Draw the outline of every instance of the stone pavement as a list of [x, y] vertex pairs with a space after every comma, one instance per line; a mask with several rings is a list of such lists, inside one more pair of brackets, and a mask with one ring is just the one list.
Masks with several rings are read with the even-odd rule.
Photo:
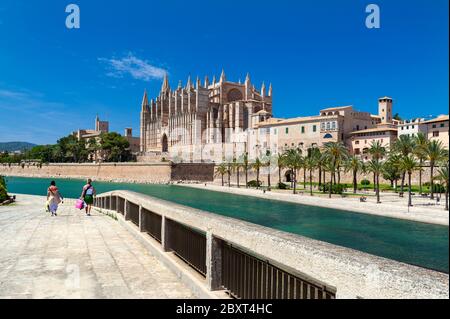
[[71, 202], [66, 203], [61, 206], [57, 217], [52, 217], [44, 211], [44, 197], [24, 195], [18, 195], [18, 203], [10, 206], [0, 206], [0, 298], [184, 298], [194, 298], [193, 293], [169, 270], [152, 255], [129, 233], [116, 221], [110, 217], [94, 212], [90, 218], [74, 208]]

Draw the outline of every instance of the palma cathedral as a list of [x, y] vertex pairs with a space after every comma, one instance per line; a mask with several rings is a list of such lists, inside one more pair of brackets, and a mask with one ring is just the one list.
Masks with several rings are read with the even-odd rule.
[[164, 78], [159, 95], [149, 101], [146, 90], [144, 94], [141, 107], [140, 138], [140, 159], [143, 161], [160, 158], [189, 162], [212, 161], [220, 162], [225, 159], [235, 158], [252, 150], [248, 149], [251, 132], [260, 122], [265, 121], [272, 116], [272, 84], [267, 89], [264, 82], [259, 90], [254, 87], [248, 74], [244, 83], [228, 81], [223, 70], [218, 81], [214, 76], [211, 82], [207, 76], [202, 82], [198, 77], [194, 83], [189, 76], [185, 85], [180, 81], [176, 88], [172, 90], [167, 74]]

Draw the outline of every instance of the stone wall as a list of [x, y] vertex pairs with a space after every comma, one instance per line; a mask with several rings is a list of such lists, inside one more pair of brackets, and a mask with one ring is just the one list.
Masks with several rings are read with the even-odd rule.
[[68, 163], [66, 164], [45, 164], [40, 167], [36, 165], [27, 164], [23, 167], [19, 165], [0, 164], [0, 175], [13, 176], [55, 178], [79, 178], [83, 179], [90, 178], [100, 181], [130, 182], [145, 183], [167, 183], [171, 181], [212, 181], [214, 165], [188, 164], [154, 163], [124, 163], [78, 164]]

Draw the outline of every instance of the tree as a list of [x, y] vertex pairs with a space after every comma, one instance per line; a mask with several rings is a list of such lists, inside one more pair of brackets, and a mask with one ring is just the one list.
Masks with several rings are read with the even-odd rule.
[[342, 164], [348, 156], [348, 151], [344, 144], [341, 142], [329, 142], [324, 144], [324, 153], [325, 159], [326, 161], [330, 161], [333, 163], [334, 171], [332, 175], [335, 183], [336, 183], [336, 170], [338, 173], [338, 183], [340, 183], [340, 168]]
[[304, 163], [304, 167], [306, 171], [306, 168], [309, 172], [309, 179], [310, 189], [310, 193], [311, 197], [313, 195], [312, 186], [312, 173], [316, 166], [316, 158], [310, 154], [310, 155], [305, 158]]
[[126, 138], [122, 137], [120, 134], [113, 132], [109, 133], [102, 133], [100, 137], [100, 146], [102, 151], [104, 152], [105, 160], [109, 162], [121, 162], [129, 159], [131, 155], [129, 151], [129, 143]]
[[271, 182], [270, 178], [271, 172], [272, 158], [273, 158], [271, 153], [270, 150], [267, 150], [265, 157], [263, 158], [264, 162], [264, 166], [267, 167], [268, 171], [267, 171], [268, 189], [268, 191], [271, 191]]
[[422, 170], [423, 164], [426, 160], [427, 158], [426, 151], [428, 146], [428, 142], [427, 138], [425, 134], [421, 132], [420, 132], [414, 137], [415, 147], [413, 153], [419, 161], [420, 168], [419, 171], [419, 191], [421, 195], [423, 193], [422, 188]]
[[445, 150], [443, 146], [442, 142], [434, 140], [430, 142], [429, 142], [425, 153], [430, 166], [430, 185], [431, 199], [434, 199], [433, 184], [433, 179], [434, 169], [437, 162], [442, 161], [448, 159], [448, 151]]
[[368, 151], [371, 156], [371, 160], [369, 162], [367, 166], [368, 170], [373, 173], [374, 177], [374, 186], [376, 194], [377, 199], [377, 203], [381, 203], [380, 196], [379, 177], [383, 170], [383, 165], [381, 160], [386, 156], [387, 152], [386, 148], [382, 145], [380, 141], [374, 141], [371, 145]]
[[241, 157], [242, 167], [244, 168], [245, 176], [245, 183], [247, 189], [248, 187], [248, 171], [250, 167], [248, 158], [248, 154], [246, 151]]
[[235, 158], [233, 158], [233, 169], [236, 173], [236, 175], [237, 187], [240, 188], [240, 169], [242, 164]]
[[286, 156], [283, 154], [278, 154], [277, 158], [278, 174], [279, 180], [279, 184], [281, 184], [281, 176], [282, 170], [285, 166], [286, 168]]
[[401, 171], [406, 172], [408, 175], [408, 206], [412, 206], [411, 182], [411, 176], [413, 172], [419, 168], [419, 164], [413, 156], [413, 155], [402, 156], [399, 165]]
[[[409, 156], [413, 151], [415, 147], [415, 143], [413, 138], [412, 138], [408, 135], [402, 135], [394, 142], [393, 147], [393, 151], [397, 153], [403, 158]], [[401, 170], [402, 175], [400, 196], [403, 197], [404, 189], [404, 185], [406, 173], [406, 171]]]
[[[332, 191], [333, 185], [333, 176], [335, 173], [336, 168], [333, 161], [325, 161], [323, 168], [325, 173], [326, 171], [330, 172], [330, 180], [328, 190], [329, 194], [329, 198], [331, 198]], [[324, 186], [324, 191], [325, 189], [325, 184]]]
[[231, 187], [231, 175], [234, 167], [234, 163], [231, 161], [227, 161], [226, 165], [227, 169], [227, 173], [228, 181], [228, 187]]
[[299, 149], [290, 149], [285, 152], [285, 163], [288, 168], [292, 171], [293, 179], [293, 193], [296, 194], [297, 178], [297, 173], [298, 171], [302, 166], [303, 159], [301, 153], [303, 152]]
[[440, 180], [441, 182], [445, 187], [445, 210], [448, 211], [449, 211], [449, 169], [448, 162], [446, 166], [440, 168], [437, 173], [436, 179]]
[[398, 154], [392, 153], [391, 153], [389, 157], [384, 166], [383, 174], [383, 178], [390, 181], [391, 185], [391, 187], [394, 187], [394, 191], [397, 192], [397, 181], [401, 178], [399, 166], [400, 158], [401, 158]]
[[377, 201], [377, 203], [381, 203], [380, 198], [380, 196], [379, 177], [383, 170], [383, 164], [380, 160], [374, 159], [372, 158], [368, 163], [367, 167], [369, 171], [373, 173], [375, 178], [375, 189]]
[[400, 121], [403, 121], [399, 114], [400, 113], [395, 113], [395, 116], [394, 114], [393, 119]]
[[1, 174], [0, 176], [0, 203], [4, 202], [4, 201], [9, 199], [9, 194], [8, 196], [6, 182], [3, 176]]
[[216, 167], [216, 176], [219, 175], [221, 176], [221, 185], [224, 186], [224, 176], [227, 172], [227, 165], [225, 163], [221, 163], [220, 165]]
[[261, 169], [264, 165], [261, 160], [260, 160], [258, 156], [255, 161], [252, 165], [252, 168], [256, 171], [256, 175], [257, 179], [256, 180], [257, 184], [257, 188], [259, 188], [260, 182], [260, 178], [259, 180], [260, 175], [260, 171]]
[[353, 155], [346, 160], [345, 167], [346, 171], [352, 171], [353, 179], [353, 193], [357, 193], [357, 184], [358, 186], [357, 176], [358, 172], [362, 170], [363, 163], [361, 159], [357, 156]]

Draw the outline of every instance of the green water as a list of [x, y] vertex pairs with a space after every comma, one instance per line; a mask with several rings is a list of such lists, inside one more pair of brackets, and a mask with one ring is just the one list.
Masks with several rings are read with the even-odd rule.
[[[343, 211], [333, 209], [289, 203], [203, 190], [171, 185], [157, 185], [96, 182], [95, 186], [98, 193], [119, 189], [135, 191], [180, 204], [231, 217], [338, 245], [347, 247], [403, 262], [437, 270], [449, 273], [449, 228], [445, 226], [434, 225]], [[50, 179], [7, 177], [8, 192], [38, 195], [45, 195]], [[79, 197], [84, 182], [80, 180], [57, 179], [56, 183], [65, 197]]]

